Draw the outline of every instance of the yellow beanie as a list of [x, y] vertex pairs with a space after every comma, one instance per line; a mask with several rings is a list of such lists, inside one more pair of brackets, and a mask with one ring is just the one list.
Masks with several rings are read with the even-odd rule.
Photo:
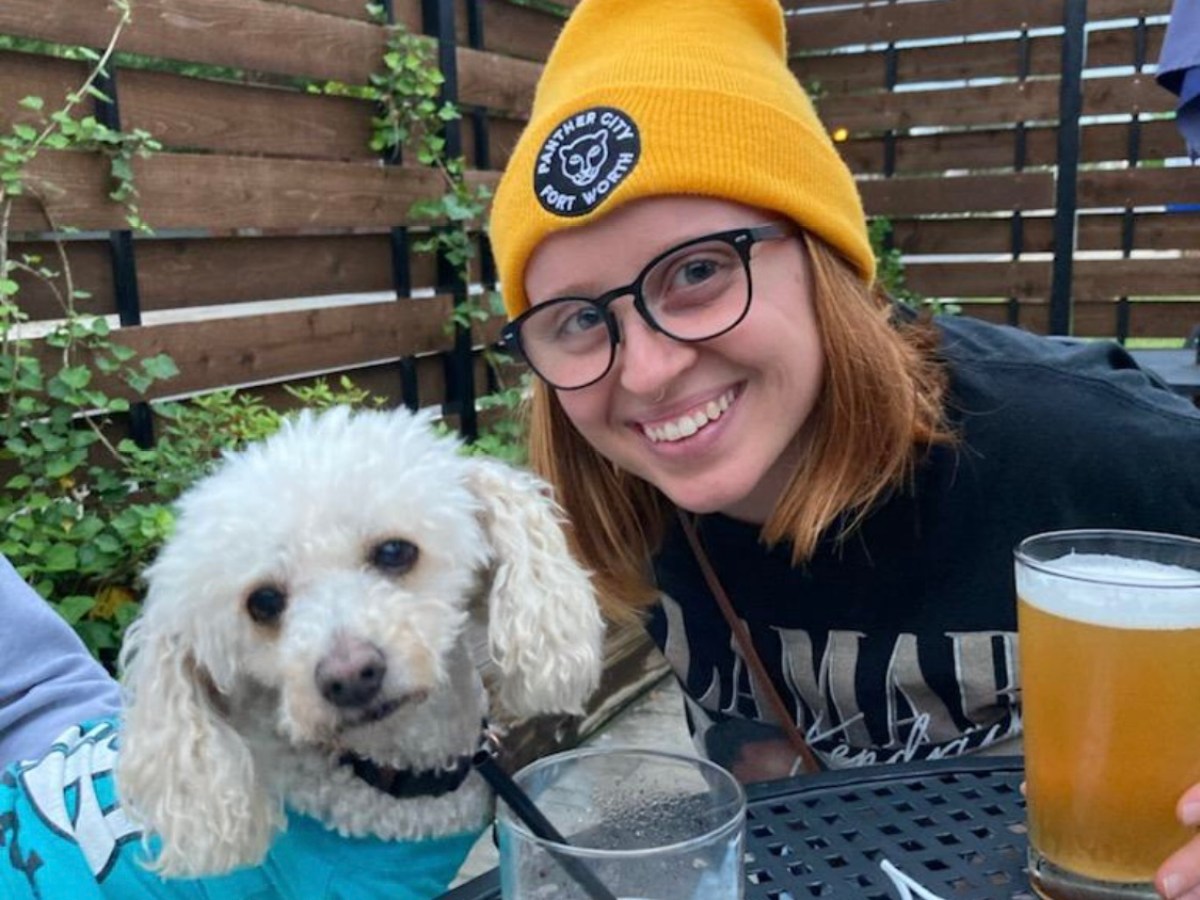
[[856, 184], [787, 64], [784, 20], [777, 0], [582, 0], [565, 25], [540, 77], [530, 121], [514, 150], [493, 201], [490, 232], [507, 312], [513, 318], [528, 307], [523, 278], [529, 257], [546, 236], [565, 228], [586, 224], [635, 199], [658, 195], [687, 194], [721, 198], [782, 213], [841, 253], [868, 283], [874, 276], [875, 265]]

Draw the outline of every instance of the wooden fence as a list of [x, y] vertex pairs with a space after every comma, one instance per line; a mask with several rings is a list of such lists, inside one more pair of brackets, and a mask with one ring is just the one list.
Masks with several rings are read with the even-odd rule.
[[893, 243], [905, 254], [907, 285], [923, 296], [958, 301], [968, 313], [1037, 330], [1092, 336], [1185, 337], [1200, 317], [1200, 171], [1175, 165], [1186, 152], [1172, 120], [1173, 99], [1148, 73], [1160, 51], [1170, 0], [1013, 0], [944, 0], [866, 5], [790, 0], [789, 32], [798, 77], [817, 88], [821, 115], [859, 179], [867, 211], [894, 221]]
[[[309, 93], [306, 85], [334, 81], [361, 86], [381, 67], [385, 30], [369, 19], [362, 0], [135, 0], [133, 19], [119, 48], [144, 59], [136, 65], [116, 65], [111, 86], [122, 129], [144, 128], [164, 145], [163, 152], [134, 163], [140, 210], [156, 234], [127, 240], [122, 207], [109, 201], [106, 163], [98, 157], [72, 152], [43, 153], [32, 171], [46, 210], [31, 202], [18, 206], [9, 227], [26, 241], [20, 249], [45, 255], [48, 223], [84, 230], [68, 239], [75, 281], [93, 294], [84, 311], [121, 317], [123, 341], [142, 352], [168, 352], [182, 374], [157, 390], [179, 395], [233, 385], [274, 385], [311, 373], [352, 372], [359, 385], [414, 407], [447, 402], [449, 412], [473, 415], [472, 396], [487, 385], [487, 374], [446, 328], [456, 287], [429, 255], [413, 252], [411, 205], [445, 191], [439, 174], [414, 162], [386, 166], [368, 147], [374, 106], [368, 101]], [[529, 58], [544, 57], [563, 18], [497, 0], [461, 4], [397, 0], [392, 15], [412, 32], [452, 26], [441, 50], [449, 91], [469, 114], [460, 127], [472, 182], [490, 184], [498, 177], [487, 160], [489, 144], [504, 150], [521, 127], [540, 66]], [[117, 17], [104, 0], [6, 0], [0, 7], [0, 33], [68, 45], [103, 46]], [[32, 115], [19, 109], [20, 98], [33, 94], [55, 103], [84, 78], [84, 64], [30, 52], [0, 52], [0, 127]], [[20, 303], [35, 321], [61, 314], [53, 293], [31, 279], [21, 285]], [[475, 34], [486, 27], [493, 53], [451, 43], [470, 44], [467, 24]], [[228, 78], [185, 74], [180, 63], [229, 70]], [[475, 330], [474, 347], [494, 339], [501, 323], [492, 320]]]
[[[184, 74], [178, 65], [117, 65], [114, 88], [121, 127], [147, 129], [165, 150], [135, 165], [142, 213], [156, 235], [126, 240], [121, 208], [108, 200], [104, 161], [80, 153], [44, 153], [35, 170], [52, 221], [84, 230], [69, 240], [76, 281], [92, 293], [88, 311], [117, 315], [130, 327], [121, 338], [140, 350], [171, 353], [183, 374], [159, 390], [179, 394], [229, 385], [271, 385], [313, 373], [351, 371], [364, 387], [415, 407], [446, 402], [448, 411], [473, 415], [473, 397], [488, 386], [488, 373], [464, 351], [495, 338], [500, 322], [484, 323], [467, 342], [444, 328], [456, 288], [430, 257], [412, 252], [411, 203], [442, 192], [437, 174], [413, 162], [385, 166], [369, 148], [371, 103], [308, 92], [305, 85], [334, 81], [358, 86], [379, 69], [385, 33], [357, 0], [135, 0], [134, 18], [119, 48], [144, 59], [224, 68], [228, 77]], [[836, 7], [810, 0], [787, 0], [796, 75], [817, 90], [821, 114], [859, 178], [868, 212], [894, 221], [894, 244], [906, 255], [908, 285], [921, 295], [960, 302], [969, 314], [1082, 335], [1183, 336], [1200, 318], [1200, 180], [1195, 169], [1169, 166], [1184, 150], [1168, 114], [1173, 100], [1145, 71], [1158, 55], [1168, 0], [1037, 0], [936, 0]], [[393, 0], [393, 20], [439, 38], [447, 91], [467, 113], [455, 130], [475, 182], [493, 184], [527, 113], [538, 73], [566, 12], [496, 0]], [[0, 33], [62, 44], [102, 46], [116, 18], [104, 0], [6, 0], [0, 7]], [[61, 97], [83, 78], [83, 64], [37, 53], [0, 51], [0, 127], [20, 118], [21, 96]], [[37, 252], [49, 225], [33, 203], [18, 208], [11, 226]], [[54, 298], [32, 282], [22, 286], [21, 301], [35, 320], [57, 315]], [[473, 277], [489, 279], [486, 258]]]

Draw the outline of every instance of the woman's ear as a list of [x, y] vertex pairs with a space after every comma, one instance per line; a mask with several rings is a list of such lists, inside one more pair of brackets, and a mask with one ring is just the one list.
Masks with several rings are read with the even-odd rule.
[[482, 520], [492, 549], [494, 570], [488, 598], [490, 652], [500, 671], [500, 701], [517, 716], [554, 712], [579, 713], [600, 680], [604, 627], [589, 574], [575, 561], [568, 550], [561, 513], [549, 495], [549, 488], [533, 475], [491, 460], [472, 458], [469, 485], [483, 506]]

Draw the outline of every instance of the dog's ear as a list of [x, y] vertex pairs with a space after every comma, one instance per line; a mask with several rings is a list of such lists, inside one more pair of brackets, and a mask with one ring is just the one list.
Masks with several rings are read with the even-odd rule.
[[493, 553], [493, 572], [488, 600], [488, 646], [500, 673], [500, 701], [517, 716], [551, 712], [582, 713], [583, 704], [599, 682], [604, 627], [589, 574], [572, 557], [567, 547], [561, 511], [550, 497], [548, 487], [536, 477], [492, 460], [471, 458], [470, 487], [483, 505], [482, 519]]
[[125, 699], [122, 736], [116, 774], [118, 793], [130, 817], [146, 829], [146, 838], [161, 838], [161, 849], [151, 868], [169, 877], [215, 874], [262, 861], [274, 835], [285, 825], [281, 804], [269, 796], [258, 776], [250, 749], [221, 713], [216, 685], [198, 661], [187, 637], [155, 615], [156, 605], [169, 599], [157, 597], [152, 582], [147, 613], [130, 627], [120, 654]]

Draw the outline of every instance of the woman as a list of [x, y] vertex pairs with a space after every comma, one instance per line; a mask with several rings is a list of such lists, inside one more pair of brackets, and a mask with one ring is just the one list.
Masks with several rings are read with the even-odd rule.
[[[554, 484], [574, 524], [576, 551], [597, 574], [615, 618], [642, 615], [684, 687], [697, 744], [749, 780], [795, 770], [800, 733], [824, 765], [836, 766], [1019, 750], [1020, 720], [1011, 550], [1023, 536], [1057, 528], [1110, 526], [1200, 534], [1200, 412], [1137, 369], [1121, 348], [1036, 337], [961, 317], [927, 321], [892, 303], [873, 286], [874, 265], [856, 186], [787, 66], [782, 15], [774, 0], [583, 0], [564, 28], [541, 77], [530, 122], [514, 151], [494, 200], [491, 233], [510, 322], [505, 335], [537, 372], [531, 407], [531, 454], [535, 467]], [[1200, 883], [1200, 843], [1165, 864], [1159, 885], [1172, 897]], [[706, 579], [697, 552], [711, 561], [716, 583]], [[729, 618], [719, 608], [722, 591], [736, 610]]]

